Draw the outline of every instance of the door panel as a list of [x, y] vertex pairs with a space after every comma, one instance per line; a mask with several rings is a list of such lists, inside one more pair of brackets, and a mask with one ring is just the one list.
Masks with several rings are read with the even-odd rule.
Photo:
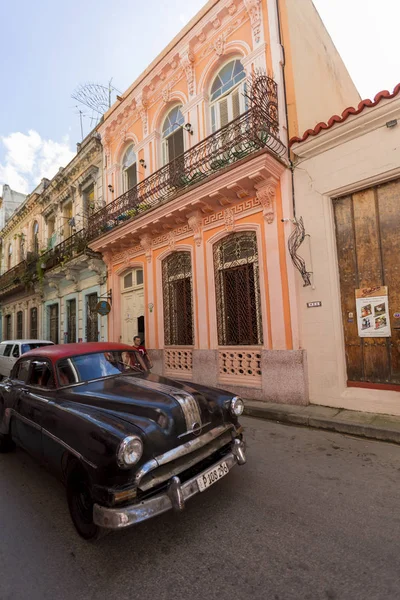
[[[334, 208], [341, 293], [342, 314], [346, 355], [348, 380], [353, 381], [389, 384], [400, 384], [400, 319], [394, 319], [394, 313], [400, 313], [400, 270], [398, 266], [398, 258], [400, 250], [400, 217], [398, 209], [398, 200], [400, 193], [400, 179], [334, 201]], [[356, 288], [380, 286], [388, 286], [389, 300], [389, 315], [392, 332], [392, 338], [362, 338], [358, 337], [355, 295]]]
[[[354, 290], [358, 288], [356, 255], [355, 246], [355, 239], [353, 223], [352, 201], [351, 196], [335, 201], [336, 230], [341, 291], [342, 309], [342, 315], [345, 343], [346, 360], [348, 367], [348, 379], [352, 381], [363, 381], [363, 352], [362, 341], [358, 334], [356, 315], [356, 303]], [[348, 316], [352, 314], [354, 318]]]
[[128, 344], [132, 345], [134, 335], [140, 335], [138, 328], [138, 318], [144, 316], [144, 289], [140, 289], [125, 293], [122, 296], [122, 309], [121, 314], [122, 324], [122, 342]]
[[398, 182], [391, 182], [377, 188], [381, 236], [384, 241], [382, 245], [382, 257], [384, 277], [385, 282], [393, 282], [387, 283], [388, 287], [389, 316], [391, 325], [392, 338], [387, 340], [389, 347], [389, 354], [391, 369], [391, 378], [392, 382], [400, 384], [400, 319], [394, 319], [394, 312], [400, 312], [400, 270], [399, 266], [400, 248], [400, 237], [399, 200], [400, 186]]

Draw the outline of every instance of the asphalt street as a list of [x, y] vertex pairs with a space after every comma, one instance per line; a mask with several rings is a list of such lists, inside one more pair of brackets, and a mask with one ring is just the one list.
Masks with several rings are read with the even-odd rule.
[[167, 599], [269, 600], [314, 599], [388, 600], [400, 598], [400, 446], [347, 437], [339, 434], [282, 425], [244, 417], [248, 447], [248, 464], [237, 468], [209, 490], [193, 499], [182, 514], [169, 513], [129, 530], [110, 535], [93, 544], [85, 542], [78, 537], [69, 519], [63, 486], [22, 451], [0, 456], [0, 600], [23, 599], [89, 600], [116, 599], [162, 600]]

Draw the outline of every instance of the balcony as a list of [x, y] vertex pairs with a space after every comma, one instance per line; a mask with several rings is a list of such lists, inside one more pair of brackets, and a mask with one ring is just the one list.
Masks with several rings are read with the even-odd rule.
[[287, 150], [279, 138], [279, 132], [277, 98], [277, 86], [274, 81], [265, 76], [256, 76], [249, 86], [250, 91], [248, 98], [250, 108], [246, 112], [181, 155], [145, 179], [94, 214], [91, 218], [87, 233], [87, 240], [92, 241], [128, 221], [154, 208], [170, 201], [194, 186], [198, 186], [210, 177], [262, 150], [267, 149], [278, 158]]
[[250, 157], [266, 151], [277, 159], [286, 153], [286, 148], [279, 138], [277, 86], [273, 80], [264, 75], [256, 75], [248, 84], [248, 99], [249, 109], [243, 114], [203, 140], [180, 156], [145, 179], [102, 209], [91, 215], [88, 229], [83, 229], [40, 255], [21, 262], [0, 276], [0, 297], [43, 281], [45, 272], [64, 265], [81, 254], [85, 253], [95, 257], [97, 254], [88, 248], [88, 244], [117, 227], [157, 207], [167, 203], [191, 189], [197, 188], [218, 174], [222, 174], [234, 165], [242, 164]]
[[74, 258], [84, 253], [88, 253], [95, 258], [96, 254], [87, 247], [87, 234], [85, 230], [81, 230], [50, 249], [38, 255], [32, 255], [27, 259], [22, 261], [10, 269], [0, 276], [0, 297], [16, 292], [24, 288], [28, 289], [42, 283], [46, 272], [56, 267], [64, 266]]

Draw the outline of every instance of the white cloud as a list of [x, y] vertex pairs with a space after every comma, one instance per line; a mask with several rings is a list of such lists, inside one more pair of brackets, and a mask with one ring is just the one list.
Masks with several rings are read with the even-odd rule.
[[29, 193], [35, 188], [43, 177], [52, 178], [61, 166], [65, 166], [73, 157], [75, 153], [70, 150], [68, 136], [64, 136], [61, 143], [51, 140], [44, 140], [35, 130], [31, 130], [26, 134], [17, 131], [0, 139], [6, 150], [4, 160], [0, 165], [0, 184], [6, 183], [14, 190], [24, 193]]

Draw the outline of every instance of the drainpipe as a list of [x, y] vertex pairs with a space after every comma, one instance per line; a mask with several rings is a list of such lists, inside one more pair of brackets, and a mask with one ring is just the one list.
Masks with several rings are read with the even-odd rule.
[[[280, 0], [276, 0], [276, 6], [278, 26], [278, 36], [279, 42], [282, 52], [283, 61], [282, 62], [283, 88], [285, 108], [286, 122], [287, 129], [288, 135], [288, 142], [289, 140], [289, 123], [288, 118], [287, 95], [286, 85], [285, 68], [286, 62], [284, 45], [282, 43], [281, 25], [280, 12], [280, 6], [279, 4]], [[288, 155], [287, 157], [289, 162], [291, 174], [292, 190], [292, 202], [293, 216], [295, 222], [296, 220], [296, 206], [295, 202], [294, 179], [294, 165], [290, 157], [289, 143], [288, 145]]]

